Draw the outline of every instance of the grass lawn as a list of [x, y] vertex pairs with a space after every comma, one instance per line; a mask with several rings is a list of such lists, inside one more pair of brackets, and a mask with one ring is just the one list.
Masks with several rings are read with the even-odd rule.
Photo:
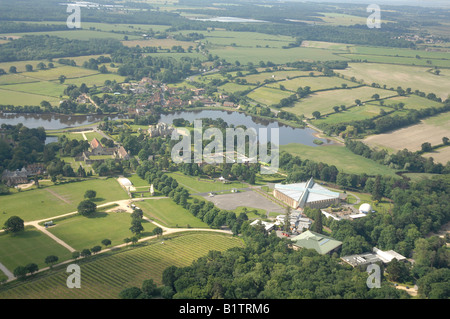
[[[90, 249], [94, 246], [99, 245], [105, 247], [100, 243], [104, 239], [110, 239], [113, 246], [123, 244], [123, 239], [132, 237], [133, 233], [129, 229], [131, 226], [131, 215], [128, 213], [120, 213], [112, 212], [108, 213], [100, 211], [88, 217], [78, 215], [58, 221], [54, 221], [56, 225], [48, 228], [48, 230], [71, 246], [79, 251], [86, 248]], [[142, 225], [144, 228], [143, 236], [150, 236], [150, 232], [156, 227], [151, 222], [143, 221]]]
[[[438, 102], [427, 99], [414, 94], [406, 96], [400, 96], [389, 98], [384, 100], [384, 105], [389, 106], [400, 103], [405, 103], [404, 109], [420, 109], [434, 107], [440, 107], [444, 104]], [[370, 104], [379, 105], [379, 102], [370, 102]]]
[[84, 83], [88, 86], [90, 87], [94, 85], [99, 86], [103, 86], [106, 80], [115, 81], [121, 84], [124, 80], [126, 78], [117, 74], [95, 74], [89, 76], [81, 77], [77, 78], [67, 79], [64, 84], [73, 84], [79, 86]]
[[266, 212], [264, 209], [260, 209], [249, 207], [241, 206], [237, 208], [234, 211], [237, 217], [242, 213], [245, 213], [247, 216], [249, 220], [264, 218], [266, 218]]
[[64, 247], [60, 245], [52, 239], [32, 226], [26, 226], [25, 231], [14, 235], [2, 233], [0, 233], [0, 262], [6, 266], [12, 273], [17, 266], [25, 266], [29, 263], [33, 263], [37, 264], [39, 268], [43, 268], [47, 266], [44, 261], [47, 256], [54, 255], [59, 257], [59, 261], [63, 261], [71, 258], [71, 253]]
[[116, 299], [122, 290], [133, 286], [140, 287], [145, 279], [153, 279], [158, 285], [162, 285], [162, 273], [168, 266], [184, 267], [189, 265], [195, 260], [207, 254], [210, 250], [223, 251], [235, 247], [243, 247], [244, 245], [241, 239], [221, 234], [206, 232], [193, 232], [189, 233], [177, 234], [169, 237], [163, 236], [164, 244], [161, 244], [161, 239], [156, 239], [148, 242], [148, 245], [135, 248], [124, 248], [116, 253], [108, 253], [92, 257], [85, 261], [81, 261], [82, 289], [68, 289], [66, 285], [67, 275], [65, 266], [30, 279], [24, 282], [15, 282], [9, 283], [5, 286], [0, 287], [0, 299], [43, 299], [47, 298], [58, 299]]
[[0, 224], [3, 225], [6, 220], [11, 216], [17, 215], [26, 221], [38, 220], [76, 211], [78, 205], [84, 198], [84, 194], [86, 190], [91, 189], [97, 192], [96, 204], [98, 205], [117, 200], [127, 199], [126, 193], [115, 179], [111, 178], [106, 180], [96, 179], [88, 180], [80, 182], [67, 183], [38, 189], [32, 189], [1, 197], [0, 219]]
[[168, 173], [166, 174], [171, 177], [176, 179], [179, 184], [187, 189], [191, 194], [196, 193], [221, 192], [220, 191], [230, 190], [234, 188], [245, 188], [247, 185], [237, 181], [225, 184], [221, 182], [216, 179], [213, 181], [207, 180], [203, 178], [199, 181], [197, 177], [188, 176], [178, 172]]
[[139, 202], [135, 205], [142, 209], [145, 215], [146, 216], [168, 227], [187, 227], [188, 224], [190, 227], [201, 228], [209, 228], [209, 226], [205, 223], [191, 214], [190, 212], [174, 202], [169, 198], [162, 199], [157, 199], [147, 200]]
[[295, 156], [299, 156], [303, 160], [308, 159], [329, 164], [330, 165], [335, 165], [338, 169], [348, 173], [375, 175], [379, 174], [383, 175], [396, 176], [394, 170], [363, 157], [355, 154], [343, 146], [335, 145], [322, 146], [318, 147], [313, 147], [301, 144], [296, 144], [291, 144], [280, 146], [280, 150], [288, 152]]

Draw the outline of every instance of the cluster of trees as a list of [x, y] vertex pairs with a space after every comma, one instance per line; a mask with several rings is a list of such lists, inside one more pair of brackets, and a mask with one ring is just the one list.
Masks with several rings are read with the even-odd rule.
[[13, 170], [20, 169], [28, 164], [36, 163], [42, 160], [45, 146], [46, 135], [44, 127], [34, 128], [28, 128], [20, 124], [16, 125], [2, 124], [1, 126], [0, 133], [5, 137], [0, 139], [0, 172], [2, 172], [6, 169]]
[[[385, 150], [378, 150], [372, 149], [362, 142], [347, 139], [345, 144], [347, 148], [356, 154], [372, 160], [385, 165], [389, 165], [390, 167], [412, 172], [444, 174], [450, 173], [450, 165], [445, 166], [440, 163], [434, 163], [433, 158], [425, 158], [420, 155], [421, 152], [412, 152], [405, 149], [394, 154], [390, 154]], [[430, 149], [431, 151], [431, 144]]]
[[86, 41], [78, 40], [71, 40], [54, 36], [42, 35], [26, 35], [16, 40], [9, 42], [0, 45], [0, 62], [5, 62], [27, 60], [36, 60], [54, 58], [59, 58], [75, 56], [102, 54], [109, 54], [119, 50], [124, 47], [120, 41], [113, 39], [91, 39]]
[[226, 225], [236, 234], [239, 233], [241, 225], [247, 218], [246, 214], [242, 213], [237, 218], [235, 212], [230, 212], [216, 208], [213, 203], [195, 198], [190, 201], [188, 201], [190, 197], [189, 192], [184, 187], [180, 186], [176, 180], [160, 171], [154, 162], [147, 161], [143, 161], [141, 165], [137, 168], [136, 172], [140, 177], [149, 182], [149, 184], [153, 184], [155, 189], [165, 195], [170, 197], [175, 203], [190, 211], [195, 216], [203, 221], [213, 228], [219, 228]]
[[338, 258], [325, 255], [319, 255], [316, 251], [307, 249], [296, 251], [290, 248], [289, 240], [284, 238], [278, 238], [274, 232], [267, 234], [263, 227], [251, 226], [247, 222], [242, 225], [242, 237], [245, 242], [245, 248], [233, 248], [223, 252], [211, 251], [205, 256], [198, 259], [189, 266], [185, 267], [170, 266], [164, 270], [162, 277], [163, 286], [161, 288], [162, 298], [185, 299], [283, 299], [296, 298], [317, 299], [334, 298], [368, 299], [377, 298], [408, 298], [407, 294], [387, 284], [383, 279], [381, 289], [369, 289], [366, 284], [367, 276], [366, 272], [357, 268], [353, 268], [341, 264]]

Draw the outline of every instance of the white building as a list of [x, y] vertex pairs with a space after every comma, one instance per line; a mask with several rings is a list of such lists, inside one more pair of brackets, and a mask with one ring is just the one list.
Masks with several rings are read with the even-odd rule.
[[309, 181], [301, 183], [289, 184], [276, 184], [273, 193], [274, 197], [284, 202], [295, 209], [308, 207], [315, 208], [323, 208], [328, 207], [334, 204], [339, 204], [341, 200], [345, 199], [346, 194], [331, 191], [320, 185], [314, 182], [313, 177]]

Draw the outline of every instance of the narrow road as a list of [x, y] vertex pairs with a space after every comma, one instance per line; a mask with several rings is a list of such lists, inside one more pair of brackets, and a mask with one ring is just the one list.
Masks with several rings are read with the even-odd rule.
[[8, 278], [7, 282], [8, 281], [10, 281], [15, 279], [14, 274], [5, 266], [1, 263], [0, 264], [0, 269]]

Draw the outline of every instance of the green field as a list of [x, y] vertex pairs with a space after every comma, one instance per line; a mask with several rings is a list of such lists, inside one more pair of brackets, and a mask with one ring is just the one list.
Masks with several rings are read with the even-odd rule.
[[[131, 214], [122, 212], [110, 212], [108, 213], [100, 211], [88, 217], [77, 215], [59, 221], [54, 219], [56, 225], [48, 228], [50, 232], [78, 251], [87, 248], [89, 249], [97, 245], [103, 246], [100, 241], [107, 238], [111, 240], [113, 246], [123, 244], [123, 239], [132, 237], [133, 233], [129, 229], [131, 226]], [[150, 232], [156, 227], [147, 221], [143, 221], [142, 226], [144, 227], [143, 236], [150, 236]]]
[[24, 231], [13, 236], [10, 234], [0, 233], [0, 262], [6, 266], [12, 273], [17, 266], [25, 266], [29, 263], [36, 263], [40, 269], [48, 266], [45, 262], [45, 258], [50, 255], [55, 255], [59, 257], [59, 261], [63, 261], [71, 258], [71, 253], [65, 248], [49, 237], [32, 226], [26, 226], [25, 231]]
[[[387, 99], [384, 100], [384, 105], [389, 106], [394, 105], [399, 103], [403, 103], [405, 104], [404, 108], [407, 109], [420, 109], [434, 107], [441, 107], [442, 105], [443, 104], [414, 94], [410, 94], [412, 95], [404, 96], [400, 96]], [[369, 104], [380, 104], [377, 102], [370, 102]]]
[[[124, 40], [124, 34], [119, 33], [105, 32], [91, 30], [75, 29], [74, 30], [62, 31], [52, 31], [32, 32], [16, 33], [2, 34], [2, 36], [10, 37], [13, 36], [18, 36], [20, 37], [26, 35], [47, 35], [54, 36], [71, 39], [72, 40], [83, 40], [96, 39], [100, 38], [103, 39], [110, 38], [120, 40]], [[129, 40], [141, 39], [141, 36], [132, 35], [128, 35]]]
[[177, 180], [178, 184], [184, 187], [192, 194], [197, 193], [201, 193], [218, 192], [223, 191], [230, 190], [234, 188], [243, 188], [247, 186], [242, 183], [237, 181], [230, 183], [224, 183], [217, 180], [217, 179], [213, 181], [202, 178], [198, 180], [200, 178], [196, 177], [188, 176], [178, 172], [173, 173], [167, 173], [167, 175]]
[[257, 102], [265, 105], [268, 106], [279, 103], [282, 99], [287, 98], [293, 94], [293, 92], [285, 91], [264, 86], [254, 90], [247, 95], [250, 99], [252, 99]]
[[66, 285], [67, 275], [66, 266], [23, 282], [14, 282], [4, 286], [0, 286], [0, 299], [41, 299], [45, 298], [56, 299], [105, 299], [118, 298], [119, 292], [126, 288], [134, 286], [140, 287], [145, 279], [153, 279], [158, 285], [162, 284], [162, 274], [165, 269], [170, 266], [184, 267], [190, 265], [194, 260], [207, 254], [210, 250], [223, 251], [235, 247], [244, 247], [240, 239], [221, 234], [198, 232], [194, 233], [186, 233], [164, 238], [164, 244], [161, 244], [161, 239], [150, 240], [147, 246], [131, 249], [124, 248], [114, 254], [105, 252], [106, 258], [100, 255], [86, 262], [81, 262], [81, 289], [68, 289]]
[[165, 226], [172, 228], [177, 227], [187, 227], [188, 224], [190, 227], [199, 228], [209, 228], [209, 226], [205, 223], [191, 214], [188, 210], [185, 209], [181, 206], [176, 204], [172, 199], [168, 198], [158, 199], [145, 200], [141, 202], [136, 203], [136, 207], [137, 206], [142, 209], [145, 215], [146, 216]]
[[364, 101], [373, 100], [372, 96], [375, 94], [379, 94], [380, 98], [383, 98], [397, 95], [397, 93], [391, 91], [364, 86], [351, 89], [346, 89], [323, 91], [311, 94], [311, 95], [295, 103], [293, 107], [288, 107], [281, 109], [298, 115], [304, 114], [306, 116], [310, 116], [314, 111], [318, 111], [322, 114], [325, 114], [333, 112], [333, 106], [347, 105], [347, 107], [355, 104], [355, 100], [359, 99], [364, 102]]
[[385, 64], [363, 63], [349, 63], [349, 68], [342, 70], [336, 70], [336, 72], [344, 75], [349, 78], [354, 77], [358, 80], [362, 80], [367, 84], [377, 83], [382, 86], [387, 84], [387, 88], [396, 88], [400, 86], [404, 89], [411, 88], [413, 92], [419, 90], [426, 93], [433, 93], [445, 100], [449, 96], [450, 78], [450, 72], [447, 68], [442, 70], [439, 76], [428, 72], [432, 67], [423, 67]]
[[[313, 120], [312, 123], [316, 126], [320, 124], [333, 124], [354, 121], [362, 120], [372, 118], [379, 115], [382, 109], [387, 112], [391, 110], [390, 108], [386, 107], [381, 107], [375, 103], [367, 103], [363, 106], [357, 106], [347, 109], [344, 111], [340, 110], [339, 112], [330, 114], [317, 120]], [[331, 107], [328, 111], [331, 112], [335, 112]]]
[[280, 146], [280, 151], [285, 151], [295, 156], [299, 156], [302, 160], [308, 159], [317, 162], [322, 162], [331, 165], [335, 165], [338, 169], [347, 173], [375, 175], [379, 174], [383, 175], [396, 176], [394, 170], [363, 157], [353, 153], [344, 146], [332, 145], [317, 147], [313, 147], [301, 144], [289, 144]]
[[450, 60], [442, 59], [431, 59], [429, 58], [419, 59], [411, 57], [392, 56], [382, 55], [373, 55], [351, 54], [341, 54], [338, 56], [346, 58], [350, 60], [355, 61], [374, 63], [383, 63], [398, 64], [416, 66], [423, 66], [436, 67], [434, 66], [450, 68]]
[[260, 47], [262, 48], [246, 47], [233, 47], [230, 46], [226, 47], [219, 47], [210, 49], [210, 53], [224, 59], [229, 62], [233, 63], [237, 60], [242, 64], [246, 64], [250, 62], [257, 64], [261, 61], [270, 61], [277, 64], [280, 64], [288, 62], [301, 61], [318, 61], [341, 60], [348, 60], [347, 58], [336, 55], [332, 51], [313, 48], [298, 47], [289, 49], [270, 48]]
[[85, 190], [92, 189], [97, 192], [96, 205], [128, 198], [126, 193], [115, 179], [110, 178], [105, 180], [95, 179], [58, 185], [37, 189], [33, 189], [5, 196], [1, 199], [2, 204], [0, 210], [0, 224], [3, 225], [6, 220], [11, 216], [17, 215], [25, 221], [30, 221], [48, 218], [71, 212], [76, 211], [78, 205], [84, 198]]
[[359, 84], [343, 79], [335, 77], [327, 77], [323, 76], [321, 77], [305, 77], [297, 78], [280, 82], [267, 84], [266, 86], [270, 87], [279, 88], [280, 85], [282, 85], [288, 90], [296, 91], [300, 87], [304, 87], [309, 86], [313, 92], [314, 91], [335, 88], [341, 88], [344, 83], [347, 87], [351, 87], [358, 86]]
[[44, 100], [48, 101], [51, 104], [55, 106], [58, 105], [61, 99], [57, 97], [38, 94], [34, 94], [9, 90], [2, 89], [2, 86], [0, 86], [0, 104], [7, 105], [30, 105], [35, 106], [40, 104]]

